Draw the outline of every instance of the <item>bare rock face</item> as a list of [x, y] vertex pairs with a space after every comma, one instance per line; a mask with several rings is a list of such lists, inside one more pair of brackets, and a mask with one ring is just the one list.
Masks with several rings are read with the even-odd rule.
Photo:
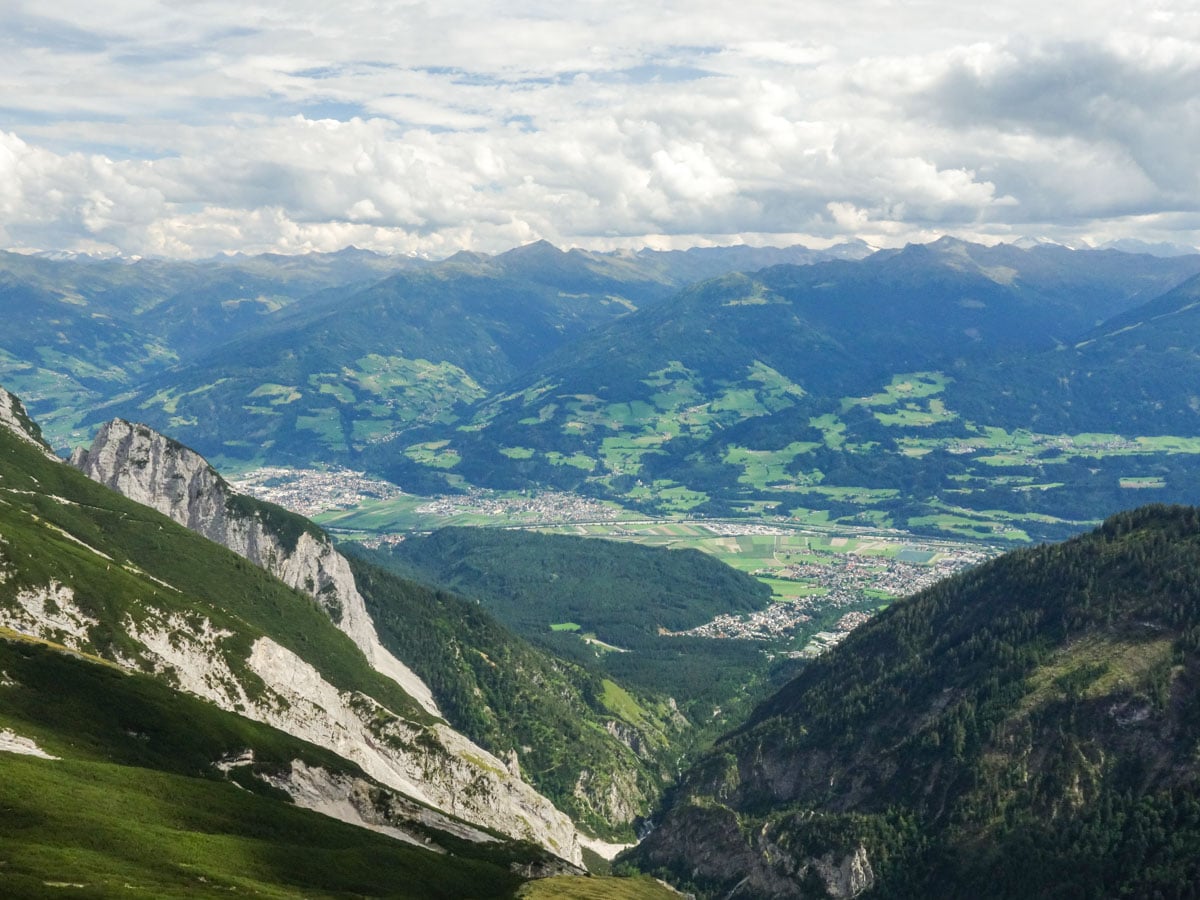
[[58, 459], [44, 440], [38, 427], [28, 415], [20, 399], [0, 386], [0, 427], [4, 427], [21, 439], [35, 446], [46, 456], [57, 461]]
[[693, 880], [706, 883], [714, 896], [789, 898], [799, 900], [822, 896], [850, 900], [873, 888], [876, 878], [866, 848], [859, 843], [837, 850], [807, 848], [780, 834], [787, 829], [787, 821], [770, 823], [755, 831], [746, 831], [732, 810], [712, 804], [673, 809], [664, 823], [649, 834], [638, 848], [639, 860], [652, 867], [667, 867], [688, 872]]
[[310, 594], [323, 605], [339, 628], [352, 638], [375, 668], [397, 682], [432, 715], [441, 716], [431, 692], [421, 679], [381, 645], [347, 562], [323, 533], [312, 525], [296, 526], [298, 518], [281, 512], [288, 534], [262, 517], [263, 504], [252, 502], [239, 506], [235, 492], [201, 455], [145, 426], [114, 419], [101, 427], [90, 450], [76, 449], [70, 462], [94, 480], [134, 500], [162, 512], [184, 526], [229, 549], [265, 569], [290, 586]]
[[812, 864], [824, 883], [829, 896], [835, 898], [849, 898], [856, 897], [874, 885], [874, 874], [868, 858], [866, 848], [860, 845], [855, 851], [838, 861], [832, 852], [819, 859], [813, 860]]
[[[540, 844], [574, 865], [581, 863], [581, 848], [573, 823], [500, 760], [440, 722], [429, 725], [404, 722], [366, 696], [338, 691], [312, 666], [267, 638], [258, 640], [245, 664], [269, 688], [261, 701], [246, 696], [233, 672], [224, 663], [212, 635], [189, 634], [186, 621], [129, 627], [131, 633], [180, 687], [352, 759], [377, 781], [470, 822]], [[310, 523], [279, 508], [238, 496], [200, 455], [144, 426], [116, 419], [101, 428], [90, 450], [74, 452], [70, 462], [96, 481], [161, 512], [190, 529], [226, 547], [317, 600], [378, 671], [394, 680], [432, 715], [441, 716], [426, 684], [381, 645], [349, 566], [326, 535]]]

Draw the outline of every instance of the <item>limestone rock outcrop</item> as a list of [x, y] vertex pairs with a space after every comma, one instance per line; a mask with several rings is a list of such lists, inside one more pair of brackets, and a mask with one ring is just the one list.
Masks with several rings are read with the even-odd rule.
[[421, 679], [381, 645], [347, 561], [318, 528], [280, 509], [273, 522], [269, 505], [240, 497], [201, 455], [145, 426], [115, 418], [100, 428], [89, 450], [76, 449], [70, 463], [93, 479], [135, 501], [154, 508], [188, 528], [229, 549], [270, 572], [290, 586], [310, 594], [323, 605], [339, 628], [352, 638], [376, 669], [396, 681], [431, 714], [441, 716], [431, 692]]
[[28, 415], [20, 399], [0, 386], [0, 427], [4, 427], [21, 439], [35, 446], [47, 457], [58, 460], [51, 449], [45, 442], [38, 427]]
[[[155, 667], [181, 688], [327, 748], [356, 763], [378, 781], [462, 819], [543, 846], [569, 863], [581, 864], [579, 837], [571, 820], [497, 758], [441, 722], [407, 722], [366, 695], [338, 690], [312, 665], [268, 638], [256, 640], [249, 658], [241, 661], [268, 689], [262, 698], [249, 697], [211, 634], [197, 632], [183, 619], [123, 623], [148, 652]], [[433, 717], [441, 718], [431, 692], [421, 679], [381, 645], [348, 563], [322, 531], [303, 518], [236, 493], [200, 455], [145, 426], [116, 419], [101, 427], [90, 450], [74, 452], [70, 463], [93, 479], [226, 547], [315, 599], [379, 672], [393, 679]]]

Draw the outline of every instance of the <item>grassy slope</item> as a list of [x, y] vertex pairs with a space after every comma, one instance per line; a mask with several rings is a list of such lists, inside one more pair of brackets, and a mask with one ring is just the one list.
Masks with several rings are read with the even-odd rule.
[[458, 847], [455, 858], [434, 854], [290, 805], [252, 777], [229, 782], [213, 765], [218, 759], [253, 749], [257, 771], [273, 771], [296, 759], [335, 771], [356, 772], [353, 766], [323, 750], [171, 690], [159, 681], [67, 654], [36, 642], [0, 639], [0, 727], [31, 738], [60, 761], [0, 753], [0, 861], [7, 896], [63, 895], [53, 883], [81, 885], [71, 896], [127, 895], [130, 889], [158, 897], [205, 896], [238, 890], [269, 897], [328, 897], [354, 895], [457, 898], [506, 896], [518, 882], [506, 865], [531, 855], [527, 846]]
[[256, 636], [268, 635], [318, 668], [336, 687], [366, 692], [403, 716], [425, 722], [430, 717], [394, 683], [375, 672], [349, 638], [336, 629], [317, 604], [235, 554], [187, 530], [162, 515], [111, 492], [70, 467], [48, 460], [4, 430], [0, 430], [0, 531], [9, 543], [2, 551], [18, 568], [0, 588], [0, 601], [24, 587], [42, 587], [53, 579], [73, 589], [80, 607], [103, 623], [93, 634], [98, 652], [136, 653], [137, 646], [123, 636], [123, 617], [143, 618], [147, 606], [184, 615], [207, 617], [214, 626], [235, 632], [230, 644], [248, 651]]

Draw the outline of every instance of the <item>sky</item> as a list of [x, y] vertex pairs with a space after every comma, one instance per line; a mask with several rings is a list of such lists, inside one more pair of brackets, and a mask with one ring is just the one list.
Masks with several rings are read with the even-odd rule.
[[539, 239], [598, 250], [739, 244], [824, 246], [853, 238], [888, 247], [950, 235], [991, 243], [1029, 237], [1096, 245], [1120, 238], [1200, 246], [1200, 4], [1187, 0], [1132, 4], [1110, 0], [817, 0], [791, 5], [774, 0], [425, 2], [198, 0], [58, 0], [55, 4], [0, 0], [0, 247], [194, 258], [232, 251], [293, 253], [351, 246], [441, 258], [462, 249], [494, 252]]

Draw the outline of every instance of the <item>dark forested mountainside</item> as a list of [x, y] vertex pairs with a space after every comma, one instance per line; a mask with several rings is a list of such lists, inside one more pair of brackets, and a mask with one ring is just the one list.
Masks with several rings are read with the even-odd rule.
[[947, 392], [948, 402], [971, 418], [1054, 433], [1111, 431], [1118, 422], [1125, 433], [1144, 435], [1193, 435], [1200, 432], [1200, 277], [1193, 277], [1164, 295], [1113, 318], [1084, 333], [1068, 345], [1034, 355], [1021, 355], [962, 375]]
[[413, 537], [382, 552], [376, 559], [411, 577], [450, 588], [481, 603], [482, 608], [519, 634], [642, 695], [662, 701], [670, 697], [694, 724], [709, 724], [719, 708], [724, 722], [769, 670], [766, 658], [752, 642], [716, 640], [672, 634], [706, 623], [721, 613], [738, 613], [764, 608], [771, 600], [768, 586], [698, 551], [655, 548], [605, 540], [494, 529], [451, 528]]
[[680, 747], [688, 745], [692, 727], [664, 698], [643, 690], [637, 699], [595, 667], [583, 666], [533, 645], [497, 623], [489, 606], [397, 577], [372, 563], [370, 557], [348, 547], [355, 578], [384, 644], [401, 658], [428, 684], [449, 722], [499, 757], [518, 760], [522, 774], [588, 831], [606, 838], [632, 840], [634, 823], [647, 814], [673, 776]]
[[1153, 506], [1111, 517], [1099, 530], [1058, 545], [1016, 551], [893, 606], [801, 673], [686, 774], [652, 834], [631, 856], [639, 865], [700, 889], [705, 896], [824, 896], [824, 891], [862, 892], [871, 897], [1192, 896], [1200, 874], [1200, 535], [1200, 509]]

